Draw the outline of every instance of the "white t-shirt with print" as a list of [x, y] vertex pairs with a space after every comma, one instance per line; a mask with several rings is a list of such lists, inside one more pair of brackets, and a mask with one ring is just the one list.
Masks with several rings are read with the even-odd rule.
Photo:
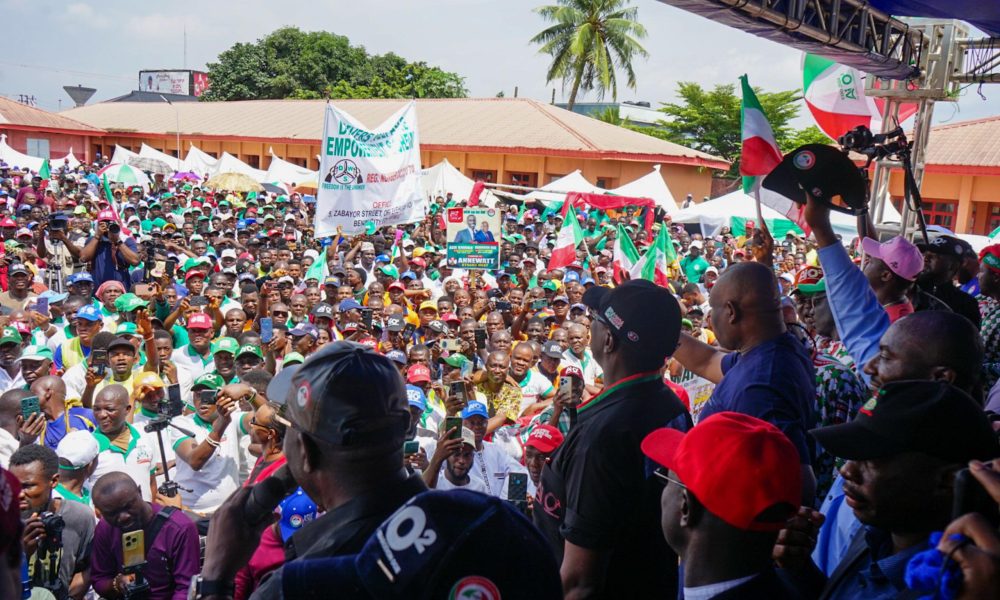
[[523, 380], [519, 382], [522, 394], [520, 410], [522, 413], [531, 405], [537, 402], [546, 394], [554, 390], [552, 383], [536, 369], [532, 368], [527, 373]]
[[150, 474], [155, 470], [155, 466], [159, 459], [158, 449], [153, 446], [150, 439], [132, 425], [126, 424], [132, 434], [132, 441], [127, 452], [123, 453], [119, 448], [111, 446], [107, 437], [95, 431], [95, 437], [98, 441], [100, 451], [98, 455], [98, 463], [94, 473], [84, 484], [85, 488], [90, 489], [102, 475], [112, 472], [119, 471], [124, 472], [130, 476], [140, 488], [144, 500], [152, 501], [150, 486]]
[[[215, 448], [210, 458], [199, 471], [195, 471], [192, 467], [178, 456], [176, 467], [176, 480], [181, 487], [191, 489], [191, 492], [181, 491], [185, 506], [199, 513], [213, 513], [239, 486], [240, 436], [247, 434], [241, 428], [243, 412], [234, 412], [230, 423], [221, 438], [219, 447]], [[211, 431], [211, 424], [206, 424], [194, 415], [175, 418], [173, 423], [196, 434], [194, 440], [196, 445], [201, 444]], [[190, 438], [170, 427], [173, 438], [172, 445], [175, 451], [180, 442]]]

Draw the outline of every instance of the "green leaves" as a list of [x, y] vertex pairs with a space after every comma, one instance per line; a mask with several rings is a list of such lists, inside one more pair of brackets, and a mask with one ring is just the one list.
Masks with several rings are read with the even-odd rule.
[[627, 5], [629, 0], [557, 0], [557, 5], [540, 6], [534, 10], [546, 21], [555, 23], [532, 38], [531, 42], [540, 45], [539, 52], [553, 57], [546, 75], [546, 83], [561, 79], [564, 87], [570, 85], [569, 109], [575, 104], [578, 93], [596, 90], [600, 99], [610, 90], [612, 98], [617, 98], [617, 86], [616, 69], [625, 71], [628, 87], [635, 89], [636, 81], [632, 60], [637, 57], [645, 58], [648, 54], [638, 41], [646, 36], [646, 29], [637, 22], [637, 9]]
[[293, 27], [282, 27], [254, 43], [238, 43], [220, 54], [217, 62], [207, 64], [212, 87], [200, 98], [205, 101], [295, 98], [301, 99], [338, 98], [410, 98], [465, 97], [467, 93], [462, 76], [419, 62], [411, 63], [395, 54], [369, 55], [363, 47], [351, 45], [348, 38], [328, 32], [305, 32]]

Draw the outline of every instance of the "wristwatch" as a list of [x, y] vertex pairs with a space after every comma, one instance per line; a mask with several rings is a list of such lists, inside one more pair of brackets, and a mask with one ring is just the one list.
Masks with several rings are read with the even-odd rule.
[[225, 598], [231, 598], [234, 593], [234, 583], [218, 580], [210, 580], [204, 579], [200, 574], [193, 577], [190, 584], [188, 596], [188, 600], [199, 600], [206, 597], [213, 596]]

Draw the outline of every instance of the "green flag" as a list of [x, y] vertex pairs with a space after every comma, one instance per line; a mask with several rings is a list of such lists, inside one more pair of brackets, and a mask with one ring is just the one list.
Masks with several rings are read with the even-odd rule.
[[39, 177], [43, 180], [47, 180], [51, 178], [51, 174], [50, 165], [49, 159], [45, 159], [42, 164], [39, 170]]
[[303, 278], [305, 280], [313, 279], [323, 284], [327, 275], [327, 246], [322, 251], [310, 266]]
[[102, 176], [102, 181], [103, 189], [107, 202], [111, 203], [113, 200], [113, 195], [108, 182], [106, 174]]

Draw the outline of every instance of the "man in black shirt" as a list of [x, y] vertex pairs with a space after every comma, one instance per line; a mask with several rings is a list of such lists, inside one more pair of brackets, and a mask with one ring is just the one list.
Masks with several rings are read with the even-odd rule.
[[666, 358], [676, 349], [680, 328], [680, 308], [670, 292], [645, 280], [632, 280], [614, 289], [592, 287], [582, 298], [592, 312], [590, 349], [602, 368], [607, 384], [603, 391], [578, 407], [578, 421], [544, 469], [536, 497], [535, 522], [549, 540], [561, 563], [561, 574], [566, 597], [676, 598], [677, 571], [664, 566], [677, 561], [660, 533], [659, 495], [663, 488], [652, 476], [653, 464], [645, 459], [639, 444], [652, 430], [669, 426], [685, 432], [691, 425], [691, 418], [675, 395], [663, 384], [662, 371]]
[[[327, 511], [323, 516], [305, 525], [286, 542], [286, 564], [297, 559], [340, 556], [357, 553], [379, 524], [409, 499], [427, 489], [419, 476], [408, 476], [403, 466], [402, 449], [410, 418], [405, 386], [392, 361], [359, 344], [343, 341], [327, 344], [289, 377], [275, 377], [268, 389], [268, 398], [287, 401], [285, 415], [290, 423], [283, 443], [288, 466], [296, 482]], [[251, 528], [244, 515], [244, 505], [251, 488], [243, 488], [228, 499], [214, 515], [206, 548], [201, 598], [212, 596], [210, 591], [231, 582], [237, 570], [247, 563], [267, 522]], [[280, 598], [282, 593], [282, 573], [279, 569], [262, 582], [251, 598]]]
[[[947, 305], [955, 312], [965, 317], [978, 328], [982, 325], [977, 301], [971, 296], [960, 290], [954, 283], [966, 252], [968, 243], [951, 236], [944, 235], [933, 239], [929, 244], [919, 244], [918, 246], [924, 253], [925, 267], [917, 279], [919, 289], [933, 296]], [[920, 309], [915, 302], [915, 308]]]

